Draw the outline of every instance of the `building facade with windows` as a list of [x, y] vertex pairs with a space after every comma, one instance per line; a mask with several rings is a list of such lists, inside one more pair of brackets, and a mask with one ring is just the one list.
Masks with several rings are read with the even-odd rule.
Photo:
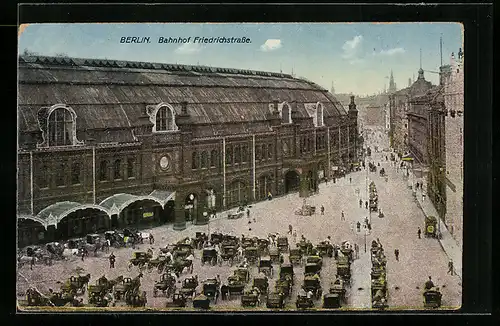
[[463, 202], [464, 180], [463, 169], [464, 155], [464, 56], [463, 52], [460, 48], [456, 57], [452, 52], [450, 67], [450, 76], [444, 87], [444, 93], [445, 111], [444, 120], [445, 128], [446, 160], [445, 164], [446, 170], [446, 215], [445, 222], [450, 232], [459, 244], [463, 245]]
[[268, 193], [277, 196], [296, 190], [303, 197], [317, 191], [320, 177], [329, 177], [334, 167], [345, 166], [358, 161], [358, 132], [356, 103], [352, 97], [347, 112], [331, 93], [312, 82], [283, 74], [235, 69], [120, 61], [31, 56], [19, 58], [18, 147], [18, 243], [23, 244], [67, 238], [118, 227], [161, 224], [172, 222], [177, 230], [186, 229], [186, 222], [207, 223], [207, 213], [265, 199]]

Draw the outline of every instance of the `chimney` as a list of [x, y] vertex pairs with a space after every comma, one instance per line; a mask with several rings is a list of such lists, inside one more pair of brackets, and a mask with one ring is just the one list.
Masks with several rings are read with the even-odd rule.
[[350, 100], [349, 108], [349, 112], [353, 112], [357, 111], [355, 102], [354, 100], [355, 96], [353, 95], [351, 95], [350, 98], [351, 102]]

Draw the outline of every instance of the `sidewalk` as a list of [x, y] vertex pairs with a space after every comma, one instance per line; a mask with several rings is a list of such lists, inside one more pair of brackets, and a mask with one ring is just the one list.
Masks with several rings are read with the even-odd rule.
[[[453, 262], [455, 272], [462, 280], [462, 264], [463, 252], [461, 247], [458, 242], [454, 239], [444, 223], [437, 217], [439, 216], [434, 206], [427, 196], [423, 200], [422, 193], [422, 188], [416, 190], [412, 190], [417, 206], [421, 209], [425, 216], [435, 216], [438, 221], [438, 230], [440, 230], [442, 236], [439, 240], [440, 245], [447, 255]], [[398, 174], [410, 187], [411, 185], [412, 176], [416, 180], [415, 176], [413, 176], [410, 169], [410, 174], [407, 178], [403, 176], [403, 173], [400, 168]]]

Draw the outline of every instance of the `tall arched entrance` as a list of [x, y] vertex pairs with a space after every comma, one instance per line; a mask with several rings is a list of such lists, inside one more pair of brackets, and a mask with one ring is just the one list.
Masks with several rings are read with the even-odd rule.
[[57, 224], [56, 235], [56, 239], [63, 240], [75, 237], [81, 237], [91, 233], [96, 233], [107, 230], [110, 227], [109, 218], [107, 214], [95, 208], [85, 208], [87, 209], [78, 210], [69, 214], [61, 219]]
[[300, 187], [300, 175], [294, 170], [289, 170], [285, 175], [285, 193], [288, 193], [298, 191]]
[[26, 219], [18, 219], [17, 223], [18, 241], [18, 247], [20, 248], [31, 245], [37, 243], [41, 243], [45, 242], [45, 235], [46, 231], [44, 226], [40, 222], [30, 219]]
[[122, 226], [138, 227], [151, 227], [159, 223], [162, 210], [162, 206], [153, 200], [147, 199], [142, 200], [134, 201], [121, 211], [119, 219]]

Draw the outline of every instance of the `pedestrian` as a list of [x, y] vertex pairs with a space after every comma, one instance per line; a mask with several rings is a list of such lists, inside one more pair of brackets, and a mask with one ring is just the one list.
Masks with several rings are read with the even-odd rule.
[[363, 202], [361, 198], [359, 201], [359, 207], [362, 208], [362, 207]]
[[397, 261], [399, 261], [399, 249], [395, 249], [394, 252], [396, 260]]
[[151, 234], [150, 232], [149, 237], [150, 244], [154, 244], [154, 237], [152, 233]]
[[365, 201], [365, 209], [368, 209], [368, 201]]
[[115, 268], [115, 265], [114, 267], [116, 258], [113, 253], [113, 251], [109, 257], [110, 269], [113, 268]]
[[356, 259], [359, 259], [359, 247], [357, 243], [355, 243], [355, 251]]
[[349, 181], [351, 184], [352, 182], [352, 178], [350, 176]]
[[421, 231], [420, 227], [419, 227], [417, 232], [419, 240], [420, 238], [421, 240]]
[[98, 248], [99, 247], [95, 246], [94, 251], [94, 256], [97, 256]]
[[418, 191], [419, 186], [419, 182], [416, 182], [416, 188]]
[[296, 243], [297, 235], [296, 231], [294, 231], [293, 234], [293, 240], [294, 242], [292, 243]]
[[344, 212], [342, 209], [341, 216], [341, 221], [345, 221], [345, 217]]
[[246, 214], [247, 212], [247, 218], [250, 218], [250, 210], [247, 208]]
[[357, 225], [357, 232], [360, 232], [361, 225], [362, 224], [358, 221], [356, 225]]
[[453, 262], [451, 259], [448, 264], [448, 270], [447, 275], [448, 273], [451, 274], [452, 276], [454, 275]]
[[272, 195], [270, 191], [268, 193], [268, 200], [272, 200]]
[[293, 233], [293, 229], [292, 225], [289, 225], [288, 227], [289, 231], [288, 229], [288, 234], [292, 234]]
[[321, 215], [324, 215], [324, 211], [325, 209], [323, 205], [321, 207]]
[[35, 258], [36, 260], [35, 256], [32, 256], [31, 258], [30, 265], [30, 269], [33, 270], [33, 266], [35, 265]]
[[425, 201], [425, 197], [427, 196], [425, 194], [422, 189], [422, 201]]
[[371, 230], [371, 223], [367, 223], [367, 227], [370, 232]]
[[84, 261], [85, 256], [85, 252], [83, 249], [81, 255], [81, 260]]

